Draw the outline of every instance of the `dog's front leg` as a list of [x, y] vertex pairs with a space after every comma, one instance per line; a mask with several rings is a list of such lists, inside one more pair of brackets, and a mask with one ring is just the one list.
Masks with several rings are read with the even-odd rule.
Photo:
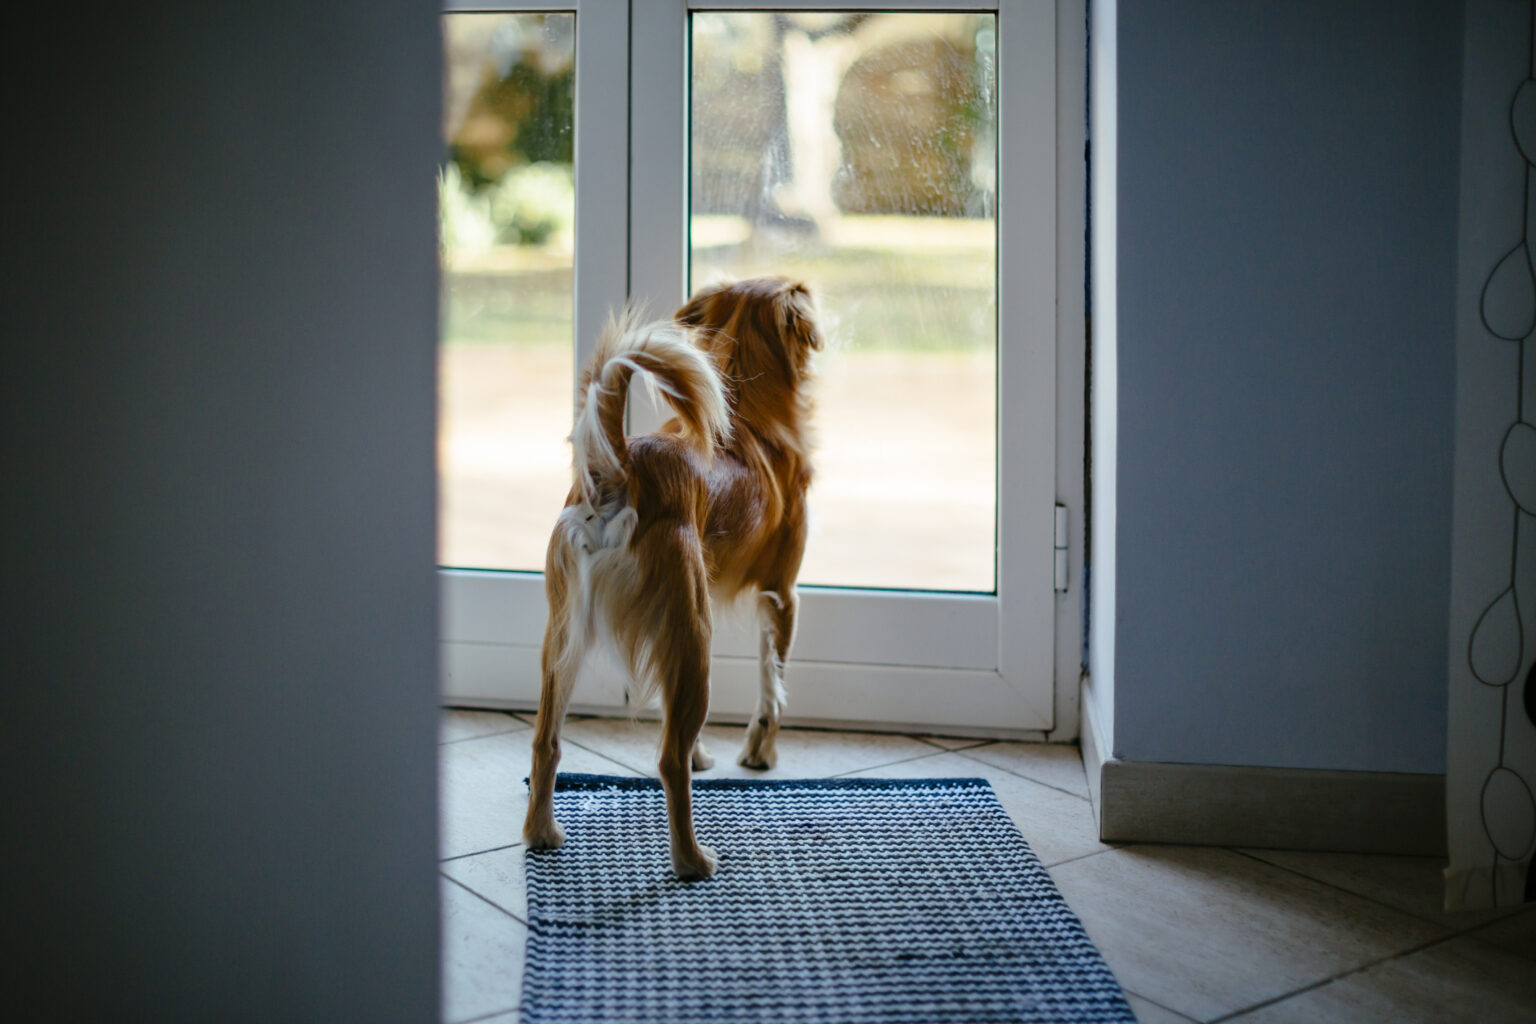
[[776, 760], [776, 739], [785, 700], [783, 681], [784, 668], [794, 631], [798, 599], [793, 587], [787, 587], [778, 592], [765, 590], [757, 597], [760, 623], [760, 694], [738, 763], [745, 767], [763, 769], [772, 768]]

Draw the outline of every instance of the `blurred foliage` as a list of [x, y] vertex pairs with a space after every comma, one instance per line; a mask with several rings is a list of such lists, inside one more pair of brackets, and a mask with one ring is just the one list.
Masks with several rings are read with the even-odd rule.
[[440, 253], [446, 258], [451, 253], [482, 250], [493, 244], [495, 231], [491, 220], [489, 197], [476, 195], [466, 189], [457, 164], [450, 163], [440, 169], [438, 180]]
[[834, 105], [834, 128], [842, 145], [843, 163], [833, 184], [833, 199], [844, 213], [962, 216], [975, 213], [971, 167], [974, 144], [982, 113], [973, 74], [974, 52], [963, 52], [955, 41], [939, 36], [901, 42], [872, 51], [855, 62], [843, 79]]
[[[975, 159], [990, 160], [992, 122], [990, 54], [981, 52], [977, 30], [960, 30], [961, 19], [947, 19], [942, 33], [918, 28], [917, 20], [935, 15], [846, 16], [828, 29], [815, 31], [781, 17], [735, 13], [695, 22], [692, 125], [692, 212], [742, 214], [755, 223], [780, 219], [772, 194], [791, 175], [783, 62], [785, 33], [801, 32], [814, 41], [844, 32], [862, 48], [837, 87], [832, 125], [843, 160], [832, 186], [832, 200], [841, 213], [983, 216], [992, 205], [990, 168], [972, 168]], [[894, 30], [903, 22], [913, 26], [908, 33]]]
[[449, 160], [456, 165], [468, 190], [478, 192], [497, 183], [513, 168], [525, 164], [572, 164], [574, 152], [574, 56], [560, 61], [549, 69], [548, 54], [531, 45], [520, 48], [503, 72], [493, 63], [487, 65], [467, 111], [448, 139]]
[[506, 244], [545, 245], [557, 233], [571, 230], [574, 220], [574, 175], [571, 163], [536, 162], [510, 170], [490, 191], [490, 215], [495, 228], [497, 242]]

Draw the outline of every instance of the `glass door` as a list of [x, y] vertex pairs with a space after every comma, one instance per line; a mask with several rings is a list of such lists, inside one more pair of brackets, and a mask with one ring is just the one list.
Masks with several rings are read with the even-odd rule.
[[[568, 482], [569, 447], [553, 458], [548, 437], [565, 438], [571, 408], [549, 398], [595, 335], [601, 299], [583, 259], [597, 249], [625, 257], [623, 295], [667, 313], [692, 289], [726, 275], [783, 274], [803, 279], [818, 297], [830, 349], [818, 360], [816, 480], [811, 493], [812, 532], [801, 577], [802, 618], [787, 677], [790, 719], [1031, 731], [1051, 728], [1053, 631], [1055, 165], [1054, 6], [1043, 0], [995, 4], [844, 4], [839, 11], [788, 2], [781, 11], [656, 0], [643, 5], [606, 4], [603, 34], [627, 27], [624, 216], [599, 220], [581, 178], [594, 118], [582, 73], [595, 4], [578, 7], [574, 20], [573, 258], [565, 265], [546, 234], [536, 274], [523, 272], [518, 286], [546, 291], [497, 292], [518, 323], [539, 321], [553, 338], [559, 301], [592, 311], [561, 343], [521, 341], [511, 326], [497, 323], [488, 342], [455, 325], [502, 307], [472, 291], [492, 285], [445, 261], [445, 294], [443, 554], [445, 569], [445, 687], [451, 699], [529, 706], [538, 698], [537, 649], [544, 616], [538, 576], [485, 570], [534, 570]], [[719, 615], [711, 708], [722, 716], [749, 714], [757, 691], [755, 624]], [[576, 706], [595, 711], [623, 706], [620, 680], [597, 673], [577, 685]], [[542, 33], [541, 66], [559, 67], [560, 21], [525, 13]], [[464, 403], [462, 435], [450, 432], [450, 396]], [[504, 405], [494, 413], [481, 398], [496, 377]], [[521, 251], [499, 265], [532, 268], [534, 255]], [[462, 355], [477, 345], [498, 345], [502, 355]], [[469, 472], [501, 467], [495, 487]], [[653, 415], [635, 407], [633, 427], [651, 426]]]
[[691, 288], [721, 277], [781, 274], [811, 282], [819, 298], [830, 349], [818, 360], [816, 521], [801, 577], [804, 584], [924, 591], [996, 592], [997, 197], [996, 192], [996, 17], [995, 13], [707, 11], [691, 18], [689, 264]]
[[574, 376], [573, 324], [575, 219], [574, 130], [575, 88], [575, 15], [571, 13], [465, 13], [444, 18], [444, 157], [439, 174], [441, 317], [439, 356], [439, 563], [447, 567], [540, 571], [552, 508], [558, 510], [570, 485], [570, 454], [562, 439], [572, 410], [568, 392]]

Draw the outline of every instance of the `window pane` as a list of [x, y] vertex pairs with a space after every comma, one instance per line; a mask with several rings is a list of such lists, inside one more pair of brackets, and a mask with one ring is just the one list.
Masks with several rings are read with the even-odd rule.
[[995, 20], [991, 14], [695, 13], [692, 22], [690, 285], [695, 288], [719, 277], [784, 274], [804, 279], [818, 294], [830, 347], [819, 359], [817, 476], [811, 496], [812, 532], [800, 581], [829, 585], [982, 591], [995, 588], [996, 439]]
[[445, 154], [440, 183], [442, 314], [440, 358], [440, 563], [450, 566], [507, 569], [542, 569], [549, 530], [568, 490], [572, 387], [574, 15], [567, 14], [454, 14], [445, 16]]

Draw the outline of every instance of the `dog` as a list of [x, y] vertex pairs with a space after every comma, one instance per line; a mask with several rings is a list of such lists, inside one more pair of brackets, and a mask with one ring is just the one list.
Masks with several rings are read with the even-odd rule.
[[[545, 579], [550, 614], [542, 648], [542, 680], [523, 839], [530, 850], [558, 849], [565, 836], [551, 809], [560, 733], [572, 687], [585, 654], [608, 642], [630, 674], [633, 707], [660, 692], [664, 716], [658, 772], [666, 795], [672, 868], [680, 880], [708, 878], [717, 867], [715, 852], [697, 842], [692, 821], [690, 774], [714, 764], [699, 738], [708, 709], [712, 600], [724, 603], [755, 598], [760, 628], [760, 693], [738, 762], [750, 768], [771, 768], [784, 699], [783, 673], [794, 634], [798, 601], [795, 587], [807, 534], [806, 494], [812, 476], [809, 447], [811, 357], [825, 345], [807, 287], [788, 278], [764, 277], [704, 288], [676, 311], [672, 321], [637, 327], [632, 316], [610, 324], [581, 378], [573, 433], [573, 485], [547, 548]], [[625, 438], [624, 414], [631, 377], [646, 372], [676, 414], [657, 433]]]

